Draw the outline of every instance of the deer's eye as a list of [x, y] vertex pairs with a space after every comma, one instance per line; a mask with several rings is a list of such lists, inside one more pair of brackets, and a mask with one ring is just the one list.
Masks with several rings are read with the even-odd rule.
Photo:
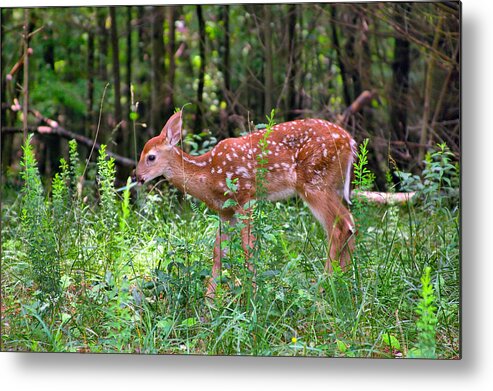
[[150, 155], [149, 155], [147, 159], [149, 160], [147, 161], [151, 161], [151, 162], [155, 160], [156, 156], [152, 154]]

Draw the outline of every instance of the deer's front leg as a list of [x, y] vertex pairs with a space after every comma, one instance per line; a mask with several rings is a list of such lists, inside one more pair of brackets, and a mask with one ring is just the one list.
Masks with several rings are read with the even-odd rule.
[[253, 276], [252, 285], [255, 291], [256, 288], [256, 283], [255, 281], [256, 271], [255, 267], [250, 261], [254, 247], [256, 238], [251, 232], [252, 228], [252, 222], [251, 218], [243, 219], [246, 226], [242, 228], [241, 232], [242, 246], [245, 253], [245, 266], [252, 272]]
[[222, 258], [224, 258], [226, 254], [226, 249], [221, 249], [221, 245], [222, 241], [229, 240], [229, 235], [220, 232], [219, 228], [216, 238], [214, 246], [213, 259], [213, 263], [211, 276], [207, 283], [207, 289], [206, 296], [212, 299], [215, 297], [215, 293], [217, 285], [218, 278], [220, 277], [221, 272]]
[[206, 296], [212, 299], [215, 297], [215, 293], [217, 285], [218, 278], [220, 277], [221, 273], [222, 258], [226, 257], [227, 249], [221, 249], [221, 242], [229, 240], [229, 234], [222, 230], [225, 228], [220, 225], [225, 222], [231, 224], [233, 221], [232, 217], [228, 216], [220, 216], [221, 221], [216, 237], [214, 246], [213, 257], [213, 263], [211, 276], [208, 281], [207, 286]]

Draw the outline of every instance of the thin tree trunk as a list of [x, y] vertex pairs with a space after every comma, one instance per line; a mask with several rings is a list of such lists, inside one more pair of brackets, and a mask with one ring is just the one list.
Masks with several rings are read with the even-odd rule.
[[164, 104], [164, 79], [165, 65], [164, 60], [165, 56], [164, 35], [163, 37], [164, 23], [164, 7], [153, 7], [152, 12], [151, 32], [152, 38], [151, 69], [151, 128], [158, 132], [162, 127], [165, 121], [163, 108]]
[[28, 118], [29, 96], [29, 57], [28, 53], [29, 47], [29, 9], [24, 9], [23, 41], [24, 45], [24, 49], [23, 88], [23, 136], [24, 142], [27, 138], [28, 134], [28, 124], [27, 122]]
[[[2, 46], [0, 50], [0, 56], [1, 74], [2, 76], [6, 75], [7, 70], [6, 66], [4, 44], [5, 46], [5, 27], [9, 21], [9, 14], [12, 10], [2, 8], [0, 16], [0, 43]], [[8, 138], [1, 134], [0, 141], [1, 163], [4, 169], [10, 165], [12, 146], [12, 141], [13, 137], [9, 135]], [[2, 102], [8, 102], [10, 98], [7, 95], [7, 77], [1, 77], [1, 94]], [[0, 117], [1, 121], [1, 127], [4, 128], [8, 123], [6, 106], [1, 105], [1, 113]]]
[[145, 18], [145, 12], [144, 6], [137, 6], [137, 16], [138, 20], [137, 27], [138, 42], [137, 47], [137, 55], [139, 60], [142, 61], [144, 57], [144, 48], [145, 36], [144, 32]]
[[95, 38], [93, 29], [89, 29], [88, 34], [87, 62], [87, 98], [86, 119], [85, 134], [91, 138], [92, 133], [92, 129], [94, 124], [94, 115], [93, 111], [94, 101], [94, 72], [95, 74], [94, 65], [94, 52], [95, 48], [94, 43]]
[[166, 50], [169, 60], [169, 65], [167, 75], [166, 91], [165, 102], [164, 101], [165, 108], [164, 110], [166, 118], [170, 117], [174, 111], [174, 90], [175, 72], [176, 68], [175, 63], [176, 41], [176, 34], [175, 21], [177, 12], [175, 6], [171, 6], [167, 8], [168, 12], [167, 19], [168, 17], [168, 36]]
[[293, 119], [296, 117], [294, 110], [296, 107], [296, 96], [295, 81], [297, 73], [297, 51], [296, 32], [297, 12], [296, 14], [297, 4], [288, 4], [288, 33], [289, 55], [289, 60], [290, 68], [287, 77], [288, 77], [287, 96], [287, 106], [286, 118], [288, 121]]
[[[346, 63], [346, 68], [350, 77], [352, 90], [351, 99], [354, 99], [362, 93], [361, 80], [358, 67], [358, 55], [356, 49], [357, 41], [356, 43], [355, 35], [351, 31], [347, 40], [346, 40], [344, 57], [343, 59]], [[358, 25], [358, 15], [349, 7], [348, 13], [352, 18], [352, 24], [356, 26]]]
[[51, 28], [49, 28], [44, 30], [45, 38], [45, 43], [43, 49], [43, 57], [44, 63], [48, 65], [51, 70], [54, 70], [55, 58], [55, 50], [53, 42], [53, 32]]
[[[394, 41], [394, 59], [392, 65], [393, 74], [392, 79], [392, 84], [390, 92], [390, 116], [391, 132], [390, 139], [397, 140], [407, 140], [407, 121], [408, 99], [410, 64], [410, 42], [404, 38], [397, 36]], [[402, 14], [406, 14], [411, 11], [411, 3], [395, 4], [395, 22], [405, 26], [405, 21]], [[404, 13], [400, 7], [404, 7]]]
[[97, 8], [98, 31], [99, 31], [98, 37], [99, 45], [99, 53], [98, 57], [99, 67], [99, 73], [100, 77], [105, 83], [108, 82], [107, 61], [109, 41], [108, 36], [108, 32], [106, 26], [106, 19], [107, 15], [105, 12], [105, 8]]
[[199, 80], [197, 92], [197, 105], [195, 123], [195, 132], [201, 132], [203, 125], [203, 92], [204, 88], [205, 68], [206, 63], [205, 50], [205, 38], [206, 40], [205, 24], [202, 11], [202, 6], [198, 5], [196, 9], [198, 21], [199, 35], [199, 47], [200, 59]]
[[[120, 72], [119, 49], [119, 42], [117, 28], [116, 7], [109, 7], [110, 16], [111, 22], [111, 28], [110, 30], [111, 34], [112, 56], [113, 79], [114, 81], [114, 94], [115, 102], [114, 100], [115, 110], [114, 114], [115, 116], [115, 127], [122, 119], [121, 93], [120, 78]], [[120, 135], [123, 133], [119, 132], [118, 134]], [[122, 141], [117, 139], [118, 141]]]
[[272, 5], [268, 4], [263, 6], [264, 13], [263, 28], [263, 37], [264, 57], [265, 61], [264, 66], [264, 78], [265, 82], [264, 95], [264, 114], [269, 115], [272, 109], [272, 97], [274, 84], [273, 73], [272, 33], [271, 24], [272, 17], [271, 13], [271, 9]]
[[331, 25], [333, 46], [336, 52], [338, 65], [339, 67], [342, 81], [343, 93], [345, 103], [346, 107], [351, 105], [352, 100], [349, 92], [349, 88], [347, 78], [347, 73], [344, 62], [338, 35], [337, 28], [334, 22], [337, 18], [335, 5], [331, 5], [331, 17], [332, 21]]
[[127, 8], [126, 45], [127, 47], [126, 64], [126, 111], [125, 120], [128, 121], [131, 109], [131, 105], [132, 99], [131, 95], [132, 73], [132, 61], [133, 57], [132, 38], [132, 6], [128, 6]]
[[[433, 54], [434, 53], [430, 53], [428, 62], [425, 82], [424, 101], [423, 115], [422, 122], [422, 126], [419, 143], [423, 145], [429, 143], [427, 144], [431, 144], [431, 140], [428, 140], [428, 126], [430, 118], [431, 104], [431, 97], [433, 85], [433, 73], [435, 65], [435, 58]], [[443, 18], [440, 16], [435, 30], [433, 44], [433, 51], [436, 51], [440, 40], [441, 27]], [[418, 162], [420, 165], [424, 158], [425, 148], [421, 147], [418, 154]]]
[[229, 6], [225, 4], [222, 8], [223, 12], [224, 31], [224, 35], [223, 48], [224, 46], [223, 61], [224, 83], [225, 95], [227, 96], [231, 89], [230, 72], [230, 38], [229, 15]]

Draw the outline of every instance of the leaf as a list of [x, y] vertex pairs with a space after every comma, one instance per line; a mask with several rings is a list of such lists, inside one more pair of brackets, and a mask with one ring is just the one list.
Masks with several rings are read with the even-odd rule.
[[243, 207], [246, 211], [247, 210], [255, 206], [257, 202], [255, 199], [251, 199], [253, 200], [250, 200], [246, 203], [245, 203]]
[[62, 325], [63, 325], [71, 319], [72, 315], [71, 315], [67, 313], [62, 313], [61, 316]]
[[397, 338], [394, 335], [386, 333], [387, 334], [384, 334], [382, 339], [384, 344], [388, 346], [392, 349], [392, 348], [395, 349], [400, 350], [401, 347], [399, 342]]
[[186, 327], [190, 327], [194, 326], [197, 322], [198, 321], [194, 318], [188, 318], [181, 322], [181, 325]]
[[225, 209], [233, 207], [237, 205], [237, 203], [236, 201], [232, 199], [229, 199], [225, 201], [223, 205], [223, 209]]
[[158, 322], [156, 326], [158, 327], [156, 328], [162, 329], [166, 334], [172, 327], [173, 323], [171, 320], [165, 319], [163, 319], [159, 321]]
[[336, 344], [338, 349], [341, 353], [345, 353], [347, 351], [347, 347], [345, 343], [339, 340], [336, 340]]

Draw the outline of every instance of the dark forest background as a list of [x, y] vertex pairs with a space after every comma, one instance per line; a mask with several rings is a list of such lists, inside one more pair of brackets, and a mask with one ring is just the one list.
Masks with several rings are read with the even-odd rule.
[[[120, 180], [126, 178], [145, 141], [158, 133], [175, 108], [186, 105], [184, 122], [188, 147], [241, 134], [250, 128], [249, 122], [262, 123], [274, 107], [277, 122], [306, 117], [323, 118], [343, 123], [358, 142], [370, 138], [370, 167], [376, 174], [378, 187], [384, 191], [386, 172], [396, 166], [403, 171], [419, 172], [428, 147], [445, 142], [458, 159], [460, 148], [460, 7], [459, 2], [421, 3], [382, 3], [340, 4], [197, 5], [12, 9], [1, 9], [2, 175], [8, 179], [18, 173], [24, 127], [34, 131], [43, 130], [53, 119], [64, 130], [108, 145], [108, 149], [126, 159], [117, 160]], [[49, 178], [58, 170], [59, 158], [68, 155], [67, 135], [37, 133], [35, 143], [41, 176]], [[345, 110], [366, 90], [366, 102], [357, 112], [345, 118]], [[28, 109], [32, 111], [25, 124], [23, 111], [26, 95], [23, 86], [27, 86]], [[30, 50], [27, 73], [23, 68], [22, 60], [27, 46]], [[87, 158], [91, 146], [80, 142], [80, 154]]]

